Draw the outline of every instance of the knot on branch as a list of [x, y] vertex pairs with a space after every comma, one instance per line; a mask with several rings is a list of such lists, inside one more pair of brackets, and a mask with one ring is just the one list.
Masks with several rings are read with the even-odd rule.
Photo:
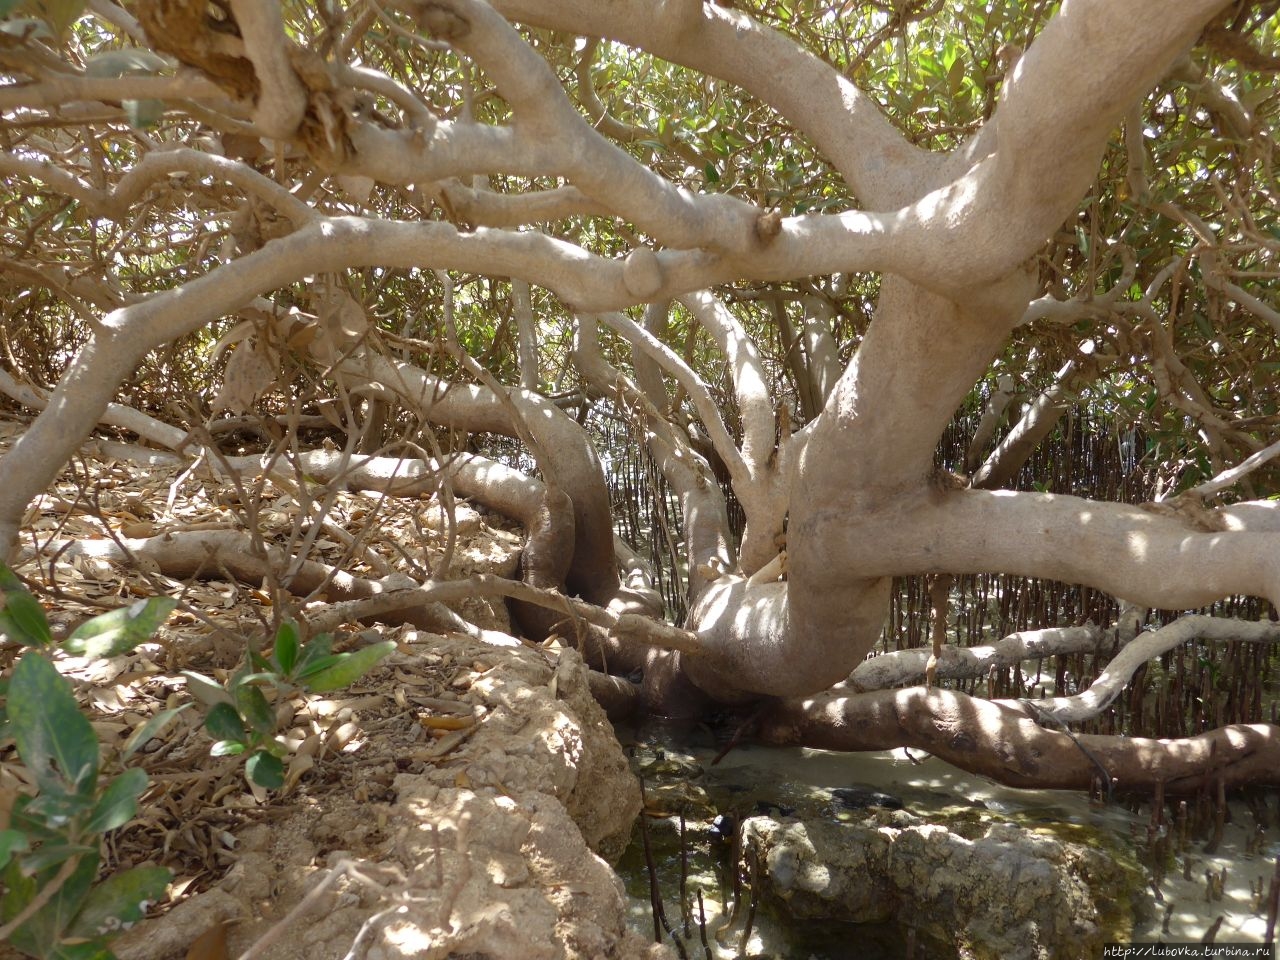
[[421, 28], [439, 39], [450, 42], [461, 40], [469, 34], [471, 29], [471, 23], [454, 10], [449, 4], [429, 1], [420, 4], [416, 12], [416, 18]]
[[762, 213], [757, 217], [754, 227], [756, 235], [760, 242], [766, 245], [770, 243], [781, 233], [782, 221], [781, 211], [771, 210]]
[[623, 264], [623, 282], [628, 292], [633, 296], [642, 300], [648, 299], [660, 289], [663, 281], [661, 266], [656, 255], [648, 248], [637, 248], [628, 255]]
[[256, 101], [260, 91], [260, 86], [251, 62], [244, 54], [244, 46], [238, 25], [226, 10], [210, 4], [188, 0], [159, 0], [159, 2], [138, 5], [135, 14], [149, 41], [157, 51], [169, 54], [181, 62], [198, 69], [237, 98]]

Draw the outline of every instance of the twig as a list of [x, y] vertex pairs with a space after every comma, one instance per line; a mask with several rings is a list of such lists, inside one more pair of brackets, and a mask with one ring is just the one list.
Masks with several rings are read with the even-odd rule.
[[80, 861], [80, 856], [73, 856], [65, 861], [57, 873], [11, 921], [0, 928], [0, 942], [6, 942], [12, 933], [45, 906], [70, 878]]
[[688, 849], [686, 837], [686, 816], [681, 810], [679, 821], [680, 869], [679, 893], [682, 921], [682, 935], [688, 938], [691, 911], [687, 895], [688, 865]]
[[707, 929], [705, 911], [702, 890], [698, 888], [697, 893], [697, 897], [699, 912], [699, 928], [700, 940], [704, 949], [706, 960], [713, 960], [712, 952], [707, 939]]
[[759, 899], [758, 891], [759, 883], [759, 857], [753, 857], [749, 890], [751, 897], [751, 901], [742, 935], [739, 944], [739, 955], [745, 955], [753, 926]]
[[1211, 479], [1191, 489], [1187, 493], [1195, 495], [1203, 499], [1213, 495], [1235, 483], [1254, 470], [1260, 467], [1280, 454], [1280, 440], [1253, 454], [1236, 466], [1220, 473]]
[[641, 793], [642, 805], [640, 817], [640, 824], [642, 843], [645, 861], [649, 879], [651, 909], [653, 917], [654, 937], [654, 943], [662, 943], [662, 929], [659, 918], [661, 909], [655, 865], [653, 860], [646, 819], [647, 815], [644, 808], [646, 801], [646, 790], [644, 778], [639, 779]]
[[1034, 701], [1021, 697], [1017, 702], [1028, 708], [1028, 712], [1041, 721], [1050, 721], [1042, 725], [1048, 726], [1050, 722], [1067, 736], [1099, 772], [1101, 781], [1105, 786], [1105, 799], [1109, 804], [1114, 798], [1114, 787], [1112, 779], [1106, 768], [1095, 754], [1083, 745], [1076, 735], [1071, 731], [1063, 721], [1048, 711], [1043, 709]]
[[735, 729], [734, 733], [725, 747], [720, 750], [712, 760], [710, 765], [715, 766], [733, 749], [740, 743], [743, 737], [753, 726], [769, 704], [768, 699], [761, 702], [743, 722]]
[[1268, 917], [1264, 939], [1264, 943], [1272, 943], [1275, 938], [1278, 914], [1280, 916], [1280, 856], [1277, 856], [1275, 870], [1269, 886], [1268, 895]]

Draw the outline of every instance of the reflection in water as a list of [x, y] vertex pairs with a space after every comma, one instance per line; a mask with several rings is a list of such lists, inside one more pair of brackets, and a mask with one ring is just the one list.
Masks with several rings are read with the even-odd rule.
[[[690, 957], [705, 957], [698, 930], [696, 892], [703, 892], [711, 952], [718, 958], [738, 957], [749, 904], [744, 901], [732, 925], [726, 925], [724, 904], [734, 903], [732, 831], [740, 820], [758, 813], [839, 820], [860, 817], [859, 807], [901, 804], [919, 818], [944, 820], [968, 810], [1012, 820], [1024, 826], [1069, 832], [1072, 839], [1116, 848], [1121, 854], [1144, 864], [1151, 820], [1149, 803], [1137, 814], [1117, 804], [1097, 805], [1078, 792], [1014, 790], [974, 776], [926, 755], [908, 759], [903, 751], [851, 755], [810, 749], [738, 746], [713, 767], [717, 747], [710, 736], [649, 730], [618, 732], [624, 743], [633, 742], [634, 766], [646, 782], [650, 843], [668, 925], [677, 930], [684, 924], [679, 905], [682, 869], [688, 898], [693, 904], [686, 949]], [[1170, 855], [1160, 883], [1160, 903], [1149, 888], [1139, 894], [1134, 940], [1198, 941], [1219, 916], [1223, 917], [1216, 942], [1262, 942], [1267, 908], [1256, 909], [1280, 855], [1280, 830], [1269, 822], [1259, 832], [1258, 817], [1241, 802], [1232, 802], [1222, 844], [1212, 854], [1204, 852], [1207, 838], [1191, 838], [1185, 855]], [[859, 957], [900, 959], [912, 951], [899, 927], [807, 921], [787, 924], [760, 907], [752, 918], [752, 931], [742, 955], [824, 960], [848, 957], [855, 941]], [[618, 865], [631, 898], [633, 926], [651, 936], [653, 931], [648, 871], [637, 827], [636, 841]], [[1207, 897], [1206, 871], [1225, 878], [1220, 894]], [[685, 856], [680, 855], [679, 813], [686, 816]], [[1274, 790], [1262, 803], [1262, 812], [1275, 809]]]

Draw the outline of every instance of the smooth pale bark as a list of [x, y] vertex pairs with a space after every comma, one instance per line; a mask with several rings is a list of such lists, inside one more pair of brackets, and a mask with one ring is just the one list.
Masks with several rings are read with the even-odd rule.
[[260, 88], [255, 106], [254, 122], [265, 135], [277, 139], [286, 140], [295, 134], [307, 108], [307, 92], [289, 61], [288, 45], [278, 0], [230, 0], [231, 11], [238, 24], [246, 55], [251, 62]]
[[1013, 378], [1005, 373], [997, 379], [996, 389], [992, 392], [985, 405], [983, 414], [971, 438], [966, 454], [966, 470], [971, 472], [979, 463], [991, 440], [1004, 419], [1008, 407], [1013, 398]]
[[520, 384], [523, 389], [533, 391], [539, 389], [541, 379], [537, 345], [537, 325], [532, 306], [530, 284], [521, 280], [513, 280], [511, 284], [511, 302], [517, 333], [517, 344], [518, 364], [520, 372]]
[[[482, 573], [462, 580], [434, 581], [419, 586], [406, 575], [394, 574], [379, 581], [360, 577], [316, 561], [303, 561], [285, 587], [300, 596], [322, 591], [325, 600], [319, 609], [309, 610], [308, 620], [319, 630], [332, 630], [355, 619], [370, 618], [411, 623], [433, 631], [458, 630], [490, 644], [511, 645], [517, 642], [509, 635], [470, 624], [442, 605], [476, 597], [510, 597], [558, 611], [608, 631], [609, 636], [634, 648], [649, 644], [672, 650], [688, 650], [696, 647], [696, 638], [687, 631], [633, 613], [620, 613], [521, 582]], [[263, 554], [255, 553], [251, 536], [239, 531], [198, 531], [143, 538], [65, 542], [52, 541], [41, 546], [44, 551], [67, 559], [82, 556], [127, 563], [135, 559], [174, 578], [230, 576], [245, 583], [260, 583], [289, 564], [289, 558], [276, 548], [270, 547]]]
[[[877, 318], [809, 433], [790, 477], [789, 582], [756, 583], [729, 577], [711, 584], [694, 609], [699, 647], [689, 669], [720, 692], [802, 693], [820, 689], [848, 674], [878, 635], [892, 572], [1007, 570], [1095, 584], [1148, 603], [1177, 605], [1242, 589], [1277, 598], [1274, 533], [1198, 533], [1129, 508], [1035, 500], [990, 501], [938, 492], [930, 480], [934, 445], [952, 412], [1024, 314], [1034, 290], [1022, 267], [1080, 201], [1116, 123], [1186, 49], [1224, 0], [1067, 0], [1006, 78], [995, 113], [969, 142], [946, 158], [912, 148], [849, 81], [792, 42], [735, 11], [689, 2], [496, 0], [497, 11], [539, 25], [609, 36], [741, 83], [810, 136], [857, 194], [863, 209], [766, 221], [762, 210], [733, 197], [694, 194], [662, 179], [605, 140], [576, 112], [549, 66], [490, 6], [472, 0], [400, 4], [453, 27], [451, 39], [482, 68], [514, 111], [512, 125], [500, 128], [408, 112], [400, 129], [350, 116], [340, 156], [315, 157], [320, 167], [402, 185], [489, 173], [562, 178], [588, 202], [631, 221], [665, 248], [610, 260], [539, 232], [465, 231], [441, 222], [403, 223], [322, 216], [243, 164], [168, 154], [105, 192], [34, 159], [0, 158], [0, 171], [44, 180], [95, 210], [123, 218], [146, 186], [183, 169], [241, 185], [291, 220], [296, 232], [194, 281], [107, 315], [57, 386], [48, 407], [0, 464], [0, 539], [12, 545], [25, 505], [52, 480], [146, 351], [232, 312], [252, 298], [316, 273], [366, 265], [470, 270], [538, 282], [575, 310], [605, 311], [748, 277], [757, 282], [863, 269], [886, 272]], [[285, 41], [273, 28], [248, 44], [250, 59], [262, 63], [263, 117], [277, 127], [289, 122], [290, 79], [262, 58]], [[724, 452], [738, 483], [755, 469], [730, 448]], [[397, 104], [413, 94], [365, 77]], [[583, 556], [612, 556], [601, 534]]]
[[340, 368], [351, 375], [383, 385], [432, 422], [471, 432], [491, 432], [519, 438], [525, 430], [541, 452], [538, 458], [550, 484], [567, 494], [572, 504], [576, 534], [572, 561], [569, 566], [569, 587], [594, 603], [606, 605], [618, 590], [617, 570], [613, 558], [613, 535], [609, 494], [597, 453], [581, 426], [549, 400], [531, 391], [511, 390], [509, 396], [515, 410], [485, 386], [447, 383], [411, 364], [394, 361], [372, 352], [362, 351], [342, 362]]
[[876, 750], [906, 747], [922, 750], [964, 769], [1015, 787], [1089, 790], [1107, 778], [1113, 791], [1148, 794], [1162, 784], [1166, 795], [1196, 792], [1221, 780], [1229, 788], [1254, 783], [1280, 783], [1280, 728], [1270, 724], [1232, 725], [1184, 739], [1158, 740], [1146, 738], [1087, 735], [1070, 736], [1060, 730], [1041, 727], [1018, 702], [978, 700], [951, 690], [917, 688], [850, 695], [842, 689], [804, 700], [784, 701], [761, 718], [759, 735], [768, 742], [836, 750]]
[[1061, 419], [1077, 401], [1081, 390], [1094, 381], [1110, 366], [1114, 359], [1090, 360], [1083, 354], [1069, 360], [1057, 373], [1053, 384], [1030, 403], [1025, 413], [971, 478], [970, 485], [977, 489], [998, 489], [1010, 483], [1035, 450], [1050, 434]]
[[860, 198], [870, 207], [895, 206], [894, 197], [912, 190], [922, 171], [937, 166], [939, 159], [912, 145], [884, 118], [876, 104], [842, 74], [786, 37], [725, 6], [684, 3], [656, 3], [651, 0], [553, 0], [495, 0], [493, 5], [506, 16], [523, 23], [613, 40], [732, 82], [774, 108], [815, 143]]
[[[990, 297], [982, 310], [968, 310], [895, 278], [885, 278], [877, 314], [856, 355], [809, 432], [793, 478], [788, 543], [788, 588], [769, 602], [789, 605], [785, 616], [776, 613], [771, 621], [788, 632], [771, 640], [782, 650], [778, 660], [800, 665], [789, 670], [788, 692], [815, 692], [849, 675], [878, 639], [888, 600], [888, 582], [879, 575], [860, 576], [857, 567], [845, 564], [849, 553], [875, 554], [881, 546], [873, 539], [862, 540], [839, 555], [832, 548], [842, 529], [928, 485], [936, 441], [957, 406], [1020, 317], [1028, 296], [1021, 276]], [[706, 627], [726, 645], [735, 632], [721, 616]]]
[[646, 413], [646, 446], [679, 500], [684, 526], [685, 548], [691, 598], [701, 593], [709, 579], [705, 571], [709, 568], [728, 569], [732, 564], [731, 540], [724, 497], [707, 464], [661, 414], [658, 403], [665, 405], [665, 392], [656, 362], [637, 363], [637, 379], [643, 377], [649, 389], [643, 389], [623, 376], [606, 361], [600, 350], [594, 318], [582, 317], [575, 337], [573, 359], [580, 373], [592, 388], [606, 395], [616, 396]]
[[[1013, 667], [1025, 661], [1081, 652], [1102, 653], [1114, 642], [1114, 636], [1092, 624], [1077, 627], [1053, 628], [1013, 633], [990, 645], [963, 647], [946, 645], [937, 661], [936, 679], [967, 679], [986, 676], [990, 670]], [[867, 691], [921, 683], [925, 680], [927, 664], [932, 654], [931, 648], [911, 648], [887, 653], [864, 660], [850, 675], [848, 682], [852, 690]]]
[[775, 438], [776, 417], [764, 367], [758, 352], [741, 325], [725, 306], [708, 291], [699, 291], [680, 300], [710, 335], [728, 362], [742, 427], [741, 460], [746, 469], [746, 476], [734, 478], [734, 490], [747, 518], [739, 553], [739, 567], [744, 574], [752, 575], [766, 565], [777, 553], [787, 507], [787, 491], [784, 485], [788, 450], [785, 440], [780, 446]]
[[[844, 515], [828, 527], [827, 550], [835, 569], [862, 576], [891, 576], [909, 573], [1001, 572], [1089, 585], [1142, 606], [1167, 609], [1193, 609], [1234, 593], [1258, 596], [1280, 605], [1280, 536], [1267, 527], [1207, 531], [1176, 516], [1152, 512], [1125, 504], [1108, 503], [1061, 495], [1004, 491], [926, 491], [900, 498], [876, 511], [854, 518]], [[840, 579], [814, 572], [815, 585]]]
[[1157, 657], [1193, 640], [1243, 641], [1274, 644], [1280, 640], [1280, 623], [1269, 621], [1250, 622], [1192, 614], [1162, 628], [1139, 635], [1114, 657], [1088, 689], [1072, 696], [1060, 696], [1035, 701], [1035, 708], [1063, 723], [1074, 723], [1098, 717], [1121, 694], [1138, 668]]
[[803, 316], [800, 341], [803, 345], [806, 364], [813, 386], [816, 400], [815, 413], [824, 406], [842, 372], [839, 362], [837, 345], [831, 331], [831, 322], [834, 312], [830, 303], [824, 298], [812, 297], [803, 301]]
[[[0, 544], [12, 546], [27, 503], [46, 488], [106, 411], [118, 388], [150, 350], [196, 330], [214, 320], [232, 313], [258, 296], [317, 273], [364, 264], [411, 266], [440, 265], [473, 269], [498, 265], [494, 272], [517, 276], [527, 271], [502, 269], [503, 256], [490, 257], [498, 248], [541, 248], [546, 244], [570, 246], [538, 235], [491, 232], [462, 235], [451, 225], [435, 223], [405, 224], [346, 217], [311, 223], [292, 234], [181, 286], [108, 313], [61, 377], [47, 407], [0, 462]], [[535, 264], [548, 261], [531, 249], [520, 255], [532, 276]], [[476, 256], [440, 256], [447, 247], [458, 253], [470, 246]], [[620, 264], [617, 273], [618, 289], [624, 289]]]

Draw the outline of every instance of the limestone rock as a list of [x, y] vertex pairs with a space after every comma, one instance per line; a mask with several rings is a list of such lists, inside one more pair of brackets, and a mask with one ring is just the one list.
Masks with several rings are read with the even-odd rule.
[[1133, 891], [1138, 881], [1126, 864], [1090, 845], [1007, 822], [977, 820], [950, 826], [927, 823], [904, 811], [879, 810], [860, 822], [782, 821], [759, 816], [743, 823], [743, 859], [755, 861], [759, 884], [795, 918], [820, 918], [862, 923], [896, 923], [939, 951], [968, 960], [1063, 960], [1093, 954], [1104, 941], [1121, 939], [1128, 928], [1128, 902], [1122, 891]]
[[[495, 960], [673, 960], [675, 954], [627, 928], [624, 886], [603, 857], [620, 855], [640, 808], [639, 786], [603, 713], [589, 695], [587, 669], [572, 649], [553, 659], [537, 649], [488, 647], [463, 636], [441, 637], [417, 657], [400, 655], [389, 662], [434, 690], [449, 691], [481, 717], [473, 732], [449, 751], [433, 753], [418, 737], [390, 763], [371, 760], [345, 770], [355, 788], [295, 802], [292, 815], [242, 829], [234, 844], [235, 860], [219, 886], [120, 942], [122, 960], [176, 960], [199, 935], [225, 922], [229, 956], [266, 941], [263, 955], [278, 960], [339, 960], [353, 950], [373, 960], [441, 960], [461, 956]], [[379, 722], [410, 734], [423, 731], [412, 716], [396, 710]]]

